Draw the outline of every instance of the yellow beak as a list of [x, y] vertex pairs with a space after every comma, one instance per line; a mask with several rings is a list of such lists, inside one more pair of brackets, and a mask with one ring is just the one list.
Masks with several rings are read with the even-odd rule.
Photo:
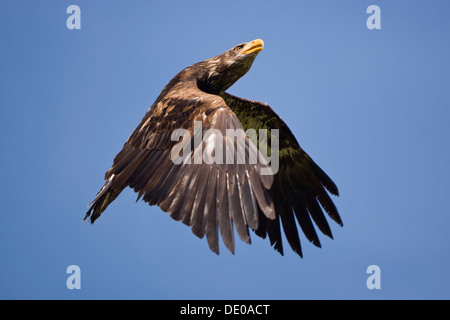
[[243, 54], [257, 53], [264, 49], [264, 44], [263, 40], [259, 39], [257, 39], [247, 43], [244, 47], [240, 53]]

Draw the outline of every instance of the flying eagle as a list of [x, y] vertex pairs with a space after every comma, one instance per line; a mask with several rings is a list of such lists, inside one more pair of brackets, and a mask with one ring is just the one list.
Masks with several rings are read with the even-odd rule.
[[[112, 166], [105, 174], [106, 182], [90, 205], [85, 217], [93, 223], [128, 185], [149, 205], [157, 205], [174, 219], [179, 220], [191, 227], [194, 234], [201, 238], [205, 235], [210, 249], [219, 254], [219, 230], [225, 246], [235, 254], [234, 227], [241, 240], [250, 244], [249, 228], [262, 238], [268, 236], [274, 249], [283, 254], [282, 234], [280, 223], [292, 250], [302, 257], [301, 245], [295, 219], [309, 241], [320, 248], [320, 242], [312, 221], [316, 224], [320, 231], [332, 239], [332, 233], [323, 210], [339, 225], [343, 225], [337, 209], [327, 192], [338, 196], [338, 187], [303, 150], [286, 124], [267, 104], [230, 95], [225, 91], [249, 70], [256, 56], [264, 47], [263, 41], [258, 39], [239, 45], [215, 57], [192, 65], [179, 72], [164, 88], [115, 158]], [[244, 133], [250, 128], [256, 131], [278, 129], [278, 168], [272, 169], [268, 159], [268, 151], [275, 153], [268, 145], [266, 152], [262, 152], [261, 140], [252, 139]], [[225, 153], [228, 161], [205, 161], [207, 157], [198, 161], [195, 157], [203, 152], [213, 156]], [[173, 134], [178, 129], [187, 134], [175, 140]], [[213, 133], [196, 142], [196, 135], [206, 135], [208, 130]], [[239, 132], [230, 137], [226, 134], [230, 131]], [[201, 130], [195, 130], [196, 123], [201, 125]], [[174, 156], [180, 156], [181, 161], [175, 161]], [[270, 130], [267, 141], [273, 136]]]

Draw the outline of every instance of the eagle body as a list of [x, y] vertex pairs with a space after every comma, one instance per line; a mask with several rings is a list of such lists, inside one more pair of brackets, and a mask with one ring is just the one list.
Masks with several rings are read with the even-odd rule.
[[[219, 253], [219, 234], [228, 250], [235, 252], [234, 228], [242, 241], [250, 243], [249, 228], [262, 238], [269, 237], [271, 245], [283, 255], [282, 229], [293, 251], [302, 256], [300, 241], [296, 220], [309, 241], [320, 247], [320, 243], [313, 223], [326, 235], [333, 237], [323, 210], [338, 224], [343, 225], [340, 216], [328, 193], [338, 195], [338, 189], [333, 182], [301, 148], [293, 134], [281, 118], [266, 104], [233, 96], [225, 91], [249, 70], [256, 56], [263, 48], [263, 41], [258, 39], [240, 44], [220, 55], [192, 65], [179, 72], [164, 88], [115, 158], [112, 167], [105, 173], [105, 184], [90, 205], [85, 217], [94, 223], [124, 188], [131, 187], [148, 204], [157, 205], [174, 219], [178, 220], [191, 227], [194, 234], [201, 238], [205, 236], [212, 252]], [[269, 139], [273, 129], [277, 129], [279, 150], [271, 150], [271, 156], [278, 156], [279, 167], [273, 170], [260, 145], [249, 138], [245, 133], [248, 129], [269, 131]], [[226, 161], [199, 161], [197, 156], [206, 154], [210, 156], [226, 155]], [[174, 140], [174, 132], [182, 131], [183, 135]], [[182, 161], [175, 161], [179, 155]], [[229, 136], [230, 130], [235, 135]]]

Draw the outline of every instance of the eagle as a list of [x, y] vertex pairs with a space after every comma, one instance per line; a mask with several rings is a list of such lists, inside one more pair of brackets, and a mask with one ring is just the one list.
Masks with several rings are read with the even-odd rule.
[[[105, 174], [105, 183], [91, 203], [83, 221], [89, 218], [92, 224], [127, 186], [138, 193], [137, 201], [141, 198], [150, 205], [157, 205], [174, 219], [191, 227], [193, 233], [200, 238], [206, 237], [210, 249], [219, 255], [219, 236], [230, 252], [235, 253], [235, 232], [246, 244], [251, 242], [249, 229], [262, 239], [268, 237], [273, 248], [283, 256], [282, 230], [293, 251], [303, 258], [297, 223], [307, 239], [317, 247], [321, 246], [314, 224], [326, 236], [334, 238], [324, 212], [339, 225], [343, 225], [340, 215], [329, 194], [339, 196], [338, 187], [300, 146], [294, 135], [283, 120], [265, 103], [237, 97], [226, 92], [235, 82], [248, 72], [256, 56], [264, 47], [264, 43], [260, 38], [249, 42], [242, 43], [215, 57], [194, 64], [184, 69], [169, 81], [114, 159], [112, 166]], [[265, 140], [249, 136], [251, 131], [261, 138], [265, 132]], [[226, 154], [226, 162], [218, 156]], [[269, 140], [275, 144], [269, 146]]]

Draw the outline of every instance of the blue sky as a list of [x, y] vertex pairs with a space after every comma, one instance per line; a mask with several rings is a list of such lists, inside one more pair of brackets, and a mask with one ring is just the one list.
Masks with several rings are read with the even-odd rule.
[[[213, 1], [3, 1], [0, 13], [0, 166], [2, 170], [0, 240], [0, 299], [450, 299], [449, 171], [450, 106], [449, 83], [450, 29], [448, 1]], [[166, 213], [141, 201], [135, 204], [136, 194], [127, 188], [94, 225], [82, 222], [88, 203], [94, 198], [113, 159], [166, 83], [179, 71], [192, 64], [224, 52], [236, 44], [257, 38], [264, 39], [265, 49], [258, 55], [250, 72], [228, 90], [232, 94], [269, 103], [289, 125], [302, 146], [338, 185], [341, 196], [334, 199], [345, 224], [342, 228], [330, 221], [334, 240], [321, 236], [322, 249], [312, 246], [302, 235], [303, 259], [292, 253], [285, 242], [285, 257], [275, 252], [267, 241], [252, 235], [252, 246], [237, 241], [235, 256], [228, 252], [222, 243], [219, 257], [209, 250], [206, 240], [196, 238], [188, 227], [171, 219]], [[81, 8], [81, 30], [68, 30], [66, 8], [73, 3]], [[366, 8], [374, 3], [381, 8], [381, 30], [368, 30]], [[81, 271], [81, 289], [68, 290], [66, 267], [77, 264]], [[368, 290], [366, 268], [375, 264], [381, 269], [381, 289]]]

